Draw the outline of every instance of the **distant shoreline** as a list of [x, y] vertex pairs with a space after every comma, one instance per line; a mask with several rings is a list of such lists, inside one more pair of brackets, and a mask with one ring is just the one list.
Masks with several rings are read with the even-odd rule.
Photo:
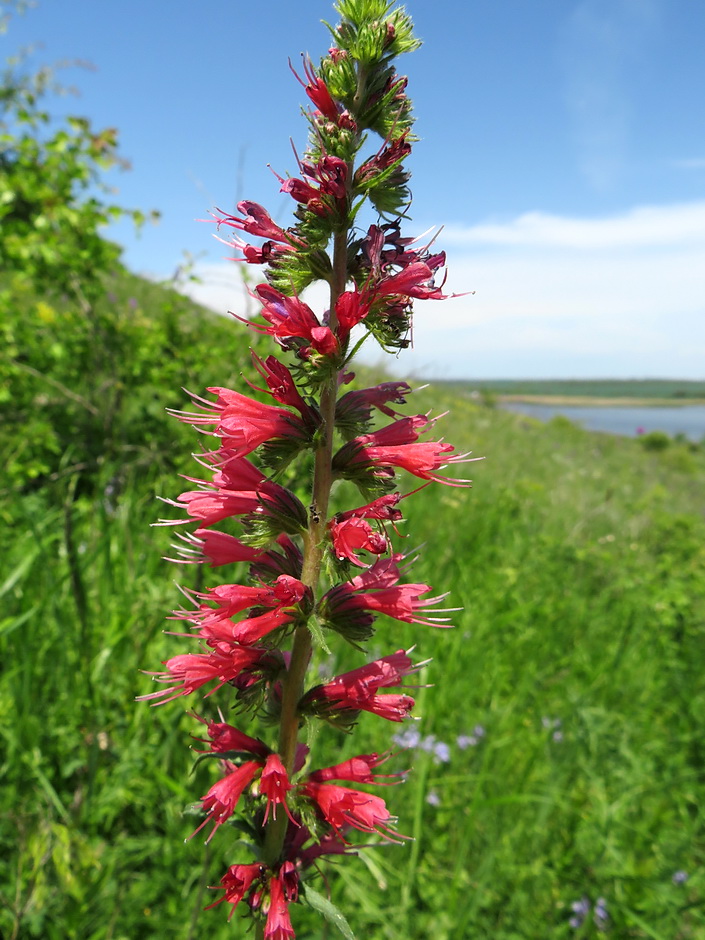
[[490, 393], [498, 403], [521, 403], [553, 406], [600, 407], [667, 407], [680, 408], [692, 405], [705, 405], [705, 398], [677, 398], [631, 397], [607, 397], [568, 395], [530, 394], [507, 394], [497, 393], [489, 389]]

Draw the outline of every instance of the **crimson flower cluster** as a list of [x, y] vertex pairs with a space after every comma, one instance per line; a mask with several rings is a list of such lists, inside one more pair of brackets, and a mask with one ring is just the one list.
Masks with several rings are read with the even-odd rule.
[[[425, 627], [449, 627], [444, 594], [434, 595], [429, 584], [404, 581], [411, 562], [392, 547], [402, 515], [399, 470], [422, 481], [415, 492], [434, 482], [458, 487], [468, 484], [442, 472], [470, 458], [439, 439], [427, 439], [437, 420], [426, 414], [405, 415], [399, 411], [413, 390], [404, 381], [388, 381], [366, 388], [353, 387], [352, 359], [363, 339], [373, 337], [387, 350], [408, 346], [413, 301], [446, 297], [435, 281], [446, 257], [401, 236], [400, 216], [409, 199], [404, 162], [411, 150], [411, 106], [393, 59], [417, 46], [407, 14], [382, 0], [339, 0], [340, 24], [332, 31], [336, 42], [318, 68], [304, 58], [301, 82], [311, 103], [309, 145], [296, 177], [280, 178], [281, 190], [295, 200], [294, 224], [282, 228], [261, 205], [243, 200], [236, 215], [217, 214], [217, 224], [237, 231], [230, 241], [245, 262], [264, 266], [264, 280], [251, 291], [261, 307], [258, 318], [244, 323], [276, 344], [279, 355], [253, 355], [251, 394], [219, 386], [191, 396], [192, 406], [173, 415], [203, 435], [199, 475], [186, 478], [190, 487], [169, 503], [180, 515], [161, 522], [177, 528], [176, 562], [240, 567], [247, 577], [201, 590], [183, 589], [185, 603], [172, 616], [193, 650], [173, 656], [152, 677], [160, 688], [140, 698], [158, 706], [183, 696], [218, 697], [217, 717], [196, 716], [205, 727], [199, 761], [215, 760], [220, 776], [199, 799], [203, 817], [192, 836], [205, 830], [207, 842], [232, 821], [247, 832], [257, 857], [233, 863], [222, 877], [214, 906], [224, 903], [254, 919], [256, 938], [286, 940], [294, 936], [289, 906], [316, 897], [311, 882], [322, 857], [353, 852], [355, 831], [384, 842], [401, 840], [384, 799], [367, 788], [398, 782], [398, 775], [377, 772], [390, 752], [364, 754], [318, 770], [301, 736], [307, 723], [319, 721], [349, 733], [363, 712], [397, 723], [407, 720], [415, 702], [403, 682], [421, 667], [403, 648], [322, 682], [308, 678], [313, 653], [341, 638], [363, 653], [380, 616]], [[330, 306], [320, 317], [299, 294], [316, 279], [330, 286]], [[333, 510], [337, 481], [349, 481], [359, 489], [361, 505]], [[260, 721], [263, 737], [254, 737], [223, 719], [223, 707]], [[377, 152], [360, 156], [370, 132], [382, 138]], [[360, 230], [359, 213], [365, 204], [378, 217]]]

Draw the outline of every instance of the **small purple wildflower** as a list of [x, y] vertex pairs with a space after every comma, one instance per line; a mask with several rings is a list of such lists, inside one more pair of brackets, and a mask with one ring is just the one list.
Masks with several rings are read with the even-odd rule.
[[456, 744], [459, 749], [464, 750], [470, 747], [475, 747], [486, 734], [486, 730], [482, 724], [475, 724], [472, 734], [461, 734], [456, 737]]
[[420, 745], [421, 750], [425, 751], [430, 753], [434, 751], [437, 743], [437, 738], [433, 735], [428, 735], [421, 740]]
[[569, 921], [570, 926], [577, 930], [582, 925], [591, 908], [590, 902], [587, 896], [583, 896], [579, 901], [576, 901], [571, 904], [571, 910], [574, 912]]
[[434, 744], [433, 750], [435, 761], [437, 764], [450, 762], [451, 754], [449, 745], [443, 742], [438, 742]]
[[689, 876], [688, 873], [683, 870], [677, 870], [672, 877], [672, 882], [679, 885], [683, 884], [687, 881]]
[[609, 920], [609, 916], [607, 910], [607, 902], [603, 897], [599, 897], [595, 903], [593, 915], [595, 924], [599, 930], [605, 930]]
[[435, 791], [431, 791], [427, 794], [426, 801], [430, 805], [436, 807], [440, 805], [441, 801], [439, 795]]
[[412, 749], [418, 747], [421, 741], [421, 735], [417, 727], [411, 726], [392, 736], [391, 741], [402, 749]]
[[552, 735], [552, 740], [557, 743], [563, 742], [564, 738], [563, 732], [560, 730], [555, 730]]

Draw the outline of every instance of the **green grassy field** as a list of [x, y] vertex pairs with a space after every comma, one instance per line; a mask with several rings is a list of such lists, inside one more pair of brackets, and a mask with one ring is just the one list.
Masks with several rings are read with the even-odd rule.
[[[415, 644], [418, 659], [433, 658], [421, 676], [416, 725], [422, 745], [406, 751], [396, 744], [395, 769], [413, 768], [406, 782], [385, 795], [410, 843], [360, 850], [359, 857], [328, 868], [328, 887], [358, 936], [371, 940], [538, 940], [603, 936], [676, 940], [705, 939], [705, 683], [705, 521], [703, 513], [705, 450], [675, 442], [655, 453], [637, 441], [585, 432], [559, 418], [545, 425], [457, 397], [451, 389], [436, 386], [413, 398], [417, 412], [451, 410], [443, 431], [459, 448], [487, 458], [471, 467], [475, 482], [471, 491], [432, 486], [408, 501], [405, 552], [422, 546], [412, 577], [451, 592], [453, 606], [463, 606], [452, 632], [380, 621], [373, 651], [383, 653]], [[178, 468], [190, 471], [187, 428], [159, 417], [183, 384], [229, 381], [246, 359], [244, 329], [171, 309], [169, 343], [154, 310], [166, 299], [150, 292], [152, 366], [132, 369], [132, 411], [122, 413], [110, 455], [81, 471], [71, 454], [34, 450], [32, 478], [5, 488], [0, 498], [2, 524], [0, 730], [2, 737], [0, 840], [0, 935], [9, 938], [120, 940], [245, 937], [247, 924], [219, 909], [202, 912], [227, 864], [250, 859], [226, 826], [207, 848], [185, 809], [211, 786], [211, 768], [193, 769], [191, 701], [185, 698], [156, 709], [133, 700], [151, 686], [143, 671], [184, 650], [183, 641], [163, 635], [166, 613], [180, 601], [172, 579], [191, 586], [216, 582], [210, 572], [167, 564], [169, 531], [149, 526], [164, 511], [154, 496], [179, 494]], [[399, 727], [366, 715], [351, 739], [325, 728], [315, 743], [321, 766], [353, 753], [387, 749]], [[309, 911], [296, 909], [292, 916], [300, 939], [334, 937]], [[18, 421], [3, 437], [7, 454], [37, 444]], [[334, 649], [336, 671], [361, 664], [361, 655], [341, 644]], [[572, 905], [587, 897], [594, 908], [578, 927]], [[133, 317], [123, 355], [143, 346]], [[241, 337], [228, 357], [220, 331], [226, 328]], [[75, 376], [74, 394], [86, 395], [95, 376]], [[138, 287], [120, 282], [118, 307]], [[598, 897], [605, 900], [608, 921], [593, 915]], [[190, 376], [178, 379], [181, 350]]]

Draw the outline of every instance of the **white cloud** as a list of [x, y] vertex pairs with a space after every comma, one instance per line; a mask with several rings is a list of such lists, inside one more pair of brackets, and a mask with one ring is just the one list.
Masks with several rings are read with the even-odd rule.
[[680, 246], [688, 242], [701, 245], [705, 244], [705, 201], [675, 205], [638, 207], [619, 215], [591, 219], [563, 217], [539, 212], [525, 213], [515, 219], [498, 223], [486, 223], [466, 228], [448, 227], [442, 232], [445, 242], [457, 246], [497, 245], [567, 249], [593, 249], [599, 251], [609, 249]]
[[[440, 302], [417, 302], [413, 348], [391, 364], [398, 371], [420, 375], [468, 377], [557, 376], [645, 376], [704, 377], [705, 365], [705, 201], [679, 205], [637, 207], [625, 213], [604, 218], [581, 219], [531, 212], [507, 221], [444, 229], [437, 244], [448, 249], [448, 292], [477, 291], [472, 295]], [[237, 265], [203, 265], [198, 271], [207, 283], [190, 288], [191, 295], [224, 313], [228, 308], [242, 314], [247, 308]], [[308, 301], [318, 310], [326, 301], [322, 290]], [[381, 358], [371, 351], [366, 354], [373, 362]]]
[[[253, 314], [257, 311], [258, 306], [248, 292], [246, 279], [252, 280], [253, 269], [234, 262], [223, 261], [219, 263], [195, 263], [193, 271], [196, 280], [186, 283], [180, 288], [182, 292], [204, 306], [224, 316], [230, 312], [242, 316]], [[253, 283], [259, 283], [257, 279]]]

